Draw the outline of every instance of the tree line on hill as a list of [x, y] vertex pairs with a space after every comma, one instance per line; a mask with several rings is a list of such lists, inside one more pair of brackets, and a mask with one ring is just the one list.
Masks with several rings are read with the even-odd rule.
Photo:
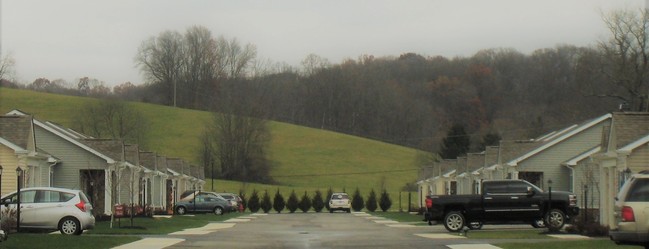
[[[251, 44], [242, 45], [238, 40], [213, 36], [209, 30], [200, 26], [189, 27], [184, 34], [176, 31], [165, 31], [143, 42], [135, 57], [137, 65], [146, 77], [146, 84], [135, 85], [128, 82], [114, 87], [112, 93], [100, 81], [85, 77], [79, 80], [75, 94], [89, 96], [113, 95], [123, 99], [210, 111], [233, 116], [216, 118], [204, 137], [201, 159], [204, 164], [212, 166], [209, 175], [223, 175], [236, 180], [246, 172], [269, 168], [270, 164], [266, 159], [265, 148], [268, 144], [267, 127], [261, 120], [274, 120], [351, 134], [436, 153], [445, 148], [442, 134], [453, 127], [461, 126], [469, 140], [469, 150], [477, 151], [494, 139], [527, 139], [566, 125], [616, 110], [649, 111], [649, 14], [645, 11], [618, 10], [603, 17], [611, 36], [591, 47], [580, 47], [568, 45], [539, 49], [529, 54], [506, 48], [484, 49], [469, 57], [424, 56], [416, 53], [405, 53], [398, 56], [379, 57], [364, 55], [335, 64], [320, 56], [312, 54], [303, 59], [301, 69], [257, 58], [256, 47]], [[57, 91], [59, 82], [38, 79], [26, 87], [48, 91]]]

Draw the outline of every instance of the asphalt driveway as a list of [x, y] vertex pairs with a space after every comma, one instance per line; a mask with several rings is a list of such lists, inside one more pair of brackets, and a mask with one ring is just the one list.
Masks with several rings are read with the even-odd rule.
[[291, 214], [252, 215], [224, 222], [236, 224], [231, 226], [218, 225], [223, 228], [211, 228], [209, 224], [204, 230], [183, 231], [169, 235], [168, 239], [183, 239], [183, 241], [172, 245], [167, 248], [336, 248], [452, 248], [458, 246], [466, 248], [466, 244], [474, 244], [478, 248], [489, 248], [483, 241], [469, 240], [461, 236], [447, 233], [443, 226], [416, 226], [401, 223], [362, 213], [295, 213]]

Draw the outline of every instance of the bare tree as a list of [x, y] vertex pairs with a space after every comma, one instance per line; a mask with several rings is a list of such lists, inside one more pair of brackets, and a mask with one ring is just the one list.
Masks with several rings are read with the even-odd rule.
[[88, 134], [97, 138], [106, 138], [117, 139], [140, 145], [142, 148], [146, 147], [146, 131], [147, 121], [140, 112], [132, 108], [126, 103], [115, 100], [102, 100], [93, 104], [84, 105], [78, 113], [76, 125], [78, 130], [83, 133]]
[[[266, 119], [264, 119], [263, 109], [260, 104], [255, 104], [257, 98], [248, 94], [246, 82], [230, 82], [224, 92], [228, 93], [221, 96], [217, 101], [220, 113], [214, 113], [212, 121], [207, 124], [206, 131], [203, 140], [203, 153], [204, 165], [215, 164], [217, 168], [211, 171], [225, 179], [268, 183], [272, 182], [270, 175], [270, 162], [267, 158], [267, 150], [270, 139], [270, 133]], [[211, 150], [211, 156], [205, 153]]]
[[217, 44], [211, 33], [207, 28], [200, 26], [189, 27], [184, 35], [185, 59], [182, 71], [187, 96], [186, 97], [188, 102], [184, 102], [186, 106], [197, 108], [202, 105], [201, 98], [206, 98], [205, 93], [215, 93], [217, 88], [216, 81], [220, 73], [218, 69], [219, 54], [217, 52]]
[[13, 68], [15, 64], [15, 60], [9, 55], [5, 55], [4, 57], [0, 58], [0, 81], [7, 78], [5, 78], [13, 73]]
[[228, 40], [223, 37], [218, 40], [221, 55], [218, 57], [223, 58], [223, 66], [228, 78], [234, 79], [246, 76], [246, 70], [252, 66], [257, 54], [256, 46], [249, 43], [242, 47], [238, 40], [235, 38]]
[[597, 96], [617, 98], [626, 102], [629, 106], [631, 110], [640, 111], [649, 111], [649, 27], [649, 11], [642, 9], [638, 11], [626, 10], [616, 10], [603, 17], [604, 21], [610, 32], [611, 36], [608, 40], [601, 41], [599, 44], [603, 58], [599, 68], [605, 79], [621, 89], [621, 91], [607, 92], [596, 92]]
[[306, 76], [310, 76], [314, 74], [319, 70], [324, 69], [330, 66], [330, 65], [329, 61], [325, 58], [322, 57], [315, 54], [310, 54], [301, 62], [303, 69], [303, 74]]
[[142, 43], [135, 58], [136, 64], [149, 82], [153, 84], [158, 84], [163, 88], [169, 104], [177, 105], [177, 86], [180, 77], [184, 56], [183, 38], [181, 34], [175, 31], [164, 31], [157, 37], [153, 37], [147, 40]]

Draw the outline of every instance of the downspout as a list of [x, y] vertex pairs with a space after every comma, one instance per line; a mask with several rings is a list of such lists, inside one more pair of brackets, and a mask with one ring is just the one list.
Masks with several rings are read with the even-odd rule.
[[51, 187], [53, 186], [53, 172], [52, 168], [60, 162], [57, 161], [55, 161], [49, 165], [48, 172], [48, 186]]

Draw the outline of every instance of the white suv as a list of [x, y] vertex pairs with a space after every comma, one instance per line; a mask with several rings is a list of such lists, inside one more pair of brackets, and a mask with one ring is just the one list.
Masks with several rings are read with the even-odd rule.
[[330, 210], [329, 208], [330, 213], [334, 213], [332, 212], [336, 210], [341, 210], [346, 212], [349, 213], [351, 212], [351, 202], [348, 195], [345, 193], [333, 193], [330, 199], [329, 204]]
[[643, 245], [645, 248], [649, 248], [649, 171], [643, 171], [638, 174], [633, 175], [624, 185], [621, 189], [616, 198], [615, 209], [615, 216], [617, 224], [617, 228], [609, 231], [610, 238], [617, 244]]
[[[95, 219], [92, 213], [92, 206], [85, 194], [81, 191], [68, 189], [47, 187], [33, 187], [31, 188], [22, 188], [20, 194], [20, 227], [32, 229], [59, 230], [62, 234], [73, 235], [79, 235], [85, 230], [94, 228], [95, 224]], [[1, 209], [16, 209], [17, 197], [17, 193], [13, 192], [3, 197], [0, 202], [2, 204]]]

